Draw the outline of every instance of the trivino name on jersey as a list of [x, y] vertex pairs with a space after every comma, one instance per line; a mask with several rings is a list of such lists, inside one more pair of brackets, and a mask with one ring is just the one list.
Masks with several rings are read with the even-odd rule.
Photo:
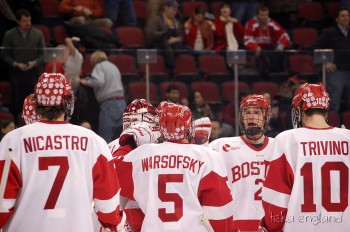
[[299, 142], [302, 147], [304, 156], [308, 156], [331, 155], [345, 155], [345, 156], [349, 155], [349, 141], [345, 140], [341, 141], [327, 140], [329, 141], [301, 141]]
[[350, 231], [350, 209], [349, 205], [350, 199], [349, 195], [350, 189], [349, 173], [350, 161], [349, 154], [350, 132], [349, 130], [337, 128], [315, 129], [306, 127], [293, 130], [286, 131], [278, 135], [275, 140], [274, 150], [263, 190], [263, 204], [265, 211], [265, 219], [268, 229], [273, 230], [282, 230], [283, 226], [285, 231]]

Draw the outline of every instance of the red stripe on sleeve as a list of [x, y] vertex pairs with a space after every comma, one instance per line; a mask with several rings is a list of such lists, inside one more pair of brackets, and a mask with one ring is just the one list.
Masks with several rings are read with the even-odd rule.
[[[120, 188], [116, 173], [115, 172], [114, 165], [113, 161], [109, 162], [105, 156], [100, 155], [97, 160], [93, 168], [93, 178], [94, 192], [93, 194], [94, 198], [101, 200], [108, 200], [112, 198], [116, 195]], [[120, 215], [119, 204], [115, 203], [115, 210], [109, 213], [97, 212], [98, 218], [102, 224], [109, 228], [113, 228], [119, 224], [121, 220]]]
[[135, 201], [135, 199], [133, 195], [134, 191], [134, 185], [132, 177], [132, 173], [133, 167], [131, 162], [126, 162], [122, 161], [116, 168], [118, 175], [119, 180], [120, 178], [121, 187], [121, 191], [120, 195], [129, 199]]
[[211, 172], [203, 178], [200, 183], [198, 191], [198, 197], [202, 206], [216, 206], [218, 207], [223, 206], [227, 204], [232, 201], [232, 197], [230, 193], [230, 190], [227, 184], [227, 177], [222, 177], [218, 175], [218, 174], [214, 172]]
[[119, 182], [116, 175], [113, 162], [109, 162], [105, 156], [101, 155], [100, 155], [97, 160], [93, 168], [92, 172], [93, 176], [94, 192], [94, 198], [96, 198], [102, 200], [107, 200], [111, 198], [116, 195], [120, 188]]
[[294, 181], [294, 173], [284, 154], [282, 156], [275, 160], [271, 161], [269, 167], [268, 172], [266, 178], [264, 182], [264, 186], [273, 190], [290, 195], [291, 193]]
[[[6, 185], [4, 196], [5, 199], [17, 199], [18, 194], [20, 189], [22, 186], [22, 180], [20, 172], [18, 168], [15, 163], [11, 161], [9, 172]], [[7, 209], [9, 212], [4, 213], [0, 213], [0, 228], [2, 228], [6, 223], [8, 219], [12, 214], [14, 210], [13, 206]], [[5, 161], [1, 159], [0, 164], [0, 181], [1, 179], [3, 174]]]

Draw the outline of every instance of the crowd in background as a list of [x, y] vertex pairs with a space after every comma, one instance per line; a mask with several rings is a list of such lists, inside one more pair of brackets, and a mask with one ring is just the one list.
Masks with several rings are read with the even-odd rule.
[[[115, 101], [119, 99], [127, 103], [133, 100], [128, 97], [128, 87], [117, 67], [109, 58], [109, 54], [115, 53], [116, 49], [123, 49], [129, 54], [135, 55], [134, 48], [123, 48], [114, 30], [128, 25], [143, 29], [145, 41], [145, 48], [156, 48], [163, 57], [170, 76], [165, 81], [177, 80], [172, 76], [176, 57], [180, 54], [192, 54], [197, 62], [202, 55], [219, 54], [225, 56], [227, 50], [245, 49], [249, 51], [246, 64], [240, 66], [240, 70], [253, 67], [258, 70], [257, 74], [262, 80], [267, 81], [272, 70], [283, 71], [286, 61], [286, 56], [282, 51], [297, 48], [290, 34], [292, 29], [299, 27], [308, 27], [315, 28], [320, 36], [309, 49], [322, 48], [331, 48], [335, 50], [334, 63], [327, 63], [327, 89], [331, 96], [330, 110], [340, 117], [341, 113], [350, 109], [350, 96], [345, 90], [350, 83], [348, 61], [350, 41], [347, 32], [349, 25], [349, 11], [344, 9], [331, 18], [331, 14], [326, 7], [328, 3], [337, 1], [319, 1], [323, 7], [324, 19], [320, 22], [308, 22], [298, 17], [298, 4], [306, 1], [206, 1], [181, 1], [169, 0], [147, 1], [147, 11], [145, 17], [141, 18], [132, 0], [116, 1], [103, 0], [97, 1], [56, 1], [59, 17], [54, 19], [46, 17], [44, 1], [2, 1], [1, 5], [1, 25], [0, 32], [2, 46], [0, 68], [2, 74], [1, 81], [9, 82], [12, 92], [12, 103], [4, 102], [0, 111], [12, 113], [15, 124], [22, 125], [20, 114], [24, 98], [31, 93], [39, 75], [43, 71], [64, 73], [72, 84], [77, 100], [76, 109], [71, 122], [78, 125], [83, 121], [90, 121], [93, 130], [99, 131], [101, 115], [104, 101], [111, 98]], [[190, 107], [194, 116], [207, 117], [219, 122], [221, 136], [232, 136], [235, 126], [234, 106], [233, 102], [223, 102], [218, 109], [207, 102], [199, 91], [193, 91], [188, 97], [175, 100]], [[301, 84], [309, 80], [289, 72], [278, 93], [265, 93], [272, 95], [271, 104], [275, 110], [274, 117], [277, 121], [270, 126], [271, 137], [292, 126], [288, 119], [292, 92]], [[67, 36], [61, 44], [54, 39], [48, 42], [37, 25], [46, 25], [53, 28], [58, 25], [64, 25]], [[63, 58], [58, 62], [48, 62], [40, 49], [56, 46], [64, 51]], [[98, 64], [103, 61], [109, 62], [112, 68], [104, 68], [111, 73], [109, 78], [105, 77]], [[93, 61], [91, 53], [100, 50], [107, 56], [98, 62]], [[89, 73], [85, 73], [83, 61], [88, 57], [92, 67]], [[349, 1], [342, 0], [338, 7], [348, 7]], [[321, 73], [319, 72], [312, 82], [321, 82]], [[197, 6], [191, 8], [187, 7], [189, 2], [198, 2]], [[113, 78], [119, 80], [112, 85], [115, 89], [109, 90]], [[250, 92], [241, 91], [240, 95], [244, 96]], [[98, 80], [94, 82], [88, 81], [87, 77]], [[228, 64], [229, 75], [233, 74]], [[117, 108], [124, 109], [125, 103]], [[139, 81], [144, 81], [141, 73]], [[105, 114], [103, 122], [109, 117]], [[200, 77], [195, 80], [206, 80]], [[189, 89], [190, 83], [186, 83]]]

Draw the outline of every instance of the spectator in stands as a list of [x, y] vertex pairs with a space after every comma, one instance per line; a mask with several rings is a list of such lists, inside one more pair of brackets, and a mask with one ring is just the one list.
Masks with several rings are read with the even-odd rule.
[[79, 85], [81, 70], [83, 61], [83, 57], [82, 55], [77, 48], [76, 49], [75, 43], [79, 43], [80, 39], [76, 37], [72, 37], [72, 38], [67, 37], [66, 39], [65, 37], [65, 44], [59, 45], [60, 48], [61, 46], [64, 50], [64, 58], [63, 62], [65, 70], [65, 75], [67, 79], [71, 82], [74, 93], [77, 89]]
[[43, 24], [43, 15], [40, 4], [40, 0], [9, 0], [7, 1], [11, 8], [14, 13], [20, 9], [25, 9], [29, 11], [32, 16], [32, 20], [33, 24]]
[[230, 1], [231, 8], [232, 10], [232, 14], [230, 14], [234, 17], [244, 25], [252, 18], [254, 17], [257, 11], [259, 2], [258, 0], [248, 0], [250, 1], [244, 0], [233, 0], [235, 1]]
[[[274, 20], [269, 17], [269, 8], [263, 5], [259, 6], [257, 15], [246, 23], [244, 38], [244, 44], [247, 50], [254, 51], [257, 58], [257, 62], [256, 66], [258, 67], [260, 74], [264, 79], [267, 79], [269, 74], [272, 72], [278, 73], [284, 71], [285, 65], [285, 57], [283, 53], [281, 53], [285, 48], [290, 46], [291, 42], [289, 37], [285, 30]], [[270, 52], [273, 51], [279, 51], [277, 52]]]
[[199, 119], [203, 117], [208, 117], [211, 119], [215, 117], [213, 113], [209, 104], [205, 103], [201, 93], [198, 91], [193, 91], [189, 96], [189, 108], [191, 109], [192, 115], [192, 116], [194, 120]]
[[76, 37], [72, 37], [72, 38], [67, 37], [66, 39], [65, 37], [65, 44], [60, 44], [55, 48], [62, 49], [63, 51], [63, 58], [62, 63], [60, 62], [56, 62], [56, 69], [54, 72], [52, 66], [53, 66], [53, 62], [48, 63], [46, 67], [45, 72], [53, 72], [60, 73], [66, 76], [67, 80], [71, 83], [74, 94], [77, 90], [79, 85], [81, 71], [83, 60], [83, 56], [75, 46], [74, 43], [76, 43], [80, 41], [80, 39]]
[[213, 23], [209, 20], [205, 20], [205, 12], [206, 12], [205, 8], [201, 6], [197, 6], [194, 11], [192, 15], [184, 24], [184, 40], [185, 44], [189, 46], [193, 49], [195, 54], [202, 54], [213, 53], [212, 49], [214, 45], [213, 27]]
[[231, 17], [231, 9], [229, 4], [223, 3], [220, 8], [220, 15], [215, 18], [213, 22], [214, 24], [213, 32], [214, 32], [214, 51], [229, 50], [238, 50], [240, 43], [243, 43], [244, 28], [240, 22], [235, 18]]
[[1, 120], [0, 137], [0, 142], [4, 136], [9, 132], [15, 129], [15, 125], [13, 121], [4, 119], [2, 120]]
[[342, 96], [344, 94], [347, 109], [350, 110], [350, 92], [348, 91], [350, 88], [350, 52], [349, 13], [349, 9], [345, 8], [341, 8], [338, 12], [335, 21], [336, 21], [336, 25], [323, 31], [315, 45], [316, 48], [329, 49], [334, 49], [334, 62], [330, 63], [326, 63], [326, 69], [327, 73], [326, 80], [326, 89], [329, 94], [331, 99], [330, 104], [330, 111], [337, 113], [339, 113], [341, 104]]
[[43, 62], [43, 57], [42, 55], [45, 44], [43, 33], [31, 26], [31, 15], [29, 11], [25, 9], [21, 9], [16, 12], [16, 15], [18, 26], [7, 31], [4, 37], [2, 46], [6, 48], [2, 50], [1, 54], [2, 58], [9, 66], [9, 78], [11, 83], [13, 96], [13, 106], [14, 104], [13, 113], [16, 115], [22, 111], [22, 105], [26, 96], [33, 92], [36, 83], [39, 76], [39, 67]]
[[156, 15], [163, 10], [160, 10], [164, 7], [165, 1], [166, 0], [147, 0], [147, 4], [146, 19], [146, 25], [149, 21], [149, 20], [156, 16]]
[[119, 16], [121, 15], [122, 23], [123, 26], [136, 26], [137, 22], [135, 11], [133, 5], [133, 1], [131, 0], [103, 0], [104, 6], [104, 13], [105, 17], [109, 18], [115, 26]]
[[114, 64], [109, 61], [107, 56], [105, 52], [98, 50], [93, 53], [90, 58], [90, 62], [94, 67], [90, 77], [86, 77], [80, 80], [80, 83], [92, 87], [94, 90], [95, 96], [100, 106], [99, 121], [99, 135], [107, 141], [108, 143], [112, 141], [114, 133], [118, 127], [122, 125], [122, 118], [123, 112], [126, 106], [126, 103], [124, 99], [124, 91], [120, 73], [118, 69]]
[[264, 97], [265, 97], [271, 106], [271, 111], [269, 123], [267, 130], [267, 131], [265, 134], [265, 135], [273, 138], [277, 136], [279, 133], [283, 131], [283, 125], [282, 120], [280, 116], [279, 105], [278, 107], [278, 102], [276, 99], [272, 99], [271, 95], [269, 92], [265, 92], [261, 95]]
[[268, 7], [264, 6], [260, 6], [257, 15], [246, 23], [244, 38], [244, 43], [245, 47], [249, 50], [256, 51], [257, 55], [259, 55], [262, 49], [273, 49], [278, 51], [282, 51], [286, 48], [290, 46], [291, 41], [288, 35], [284, 29], [275, 21], [269, 17], [269, 11]]
[[159, 14], [149, 21], [146, 26], [145, 31], [148, 46], [162, 50], [164, 55], [167, 68], [171, 70], [174, 66], [174, 50], [181, 49], [183, 46], [183, 31], [182, 27], [181, 22], [177, 19], [175, 17], [178, 11], [179, 4], [174, 0], [166, 0], [163, 12]]
[[[189, 106], [190, 110], [191, 108], [192, 115], [194, 120], [205, 117], [210, 117], [208, 118], [212, 119], [216, 117], [213, 112], [209, 104], [204, 102], [204, 100], [202, 94], [198, 91], [192, 91], [188, 98]], [[221, 131], [222, 136], [232, 136], [233, 132], [233, 127], [226, 123], [223, 123], [222, 126], [222, 133]]]
[[62, 14], [65, 14], [69, 18], [69, 22], [73, 24], [90, 24], [103, 27], [111, 28], [113, 23], [109, 18], [103, 18], [104, 14], [103, 7], [103, 0], [62, 0], [59, 5], [58, 11]]
[[177, 104], [179, 104], [180, 91], [178, 87], [175, 85], [169, 85], [166, 90], [166, 100], [167, 102], [171, 102]]
[[169, 85], [166, 90], [166, 100], [167, 102], [171, 102], [176, 104], [180, 104], [188, 106], [188, 100], [186, 98], [180, 99], [180, 90], [178, 86], [174, 85]]
[[220, 134], [222, 134], [222, 122], [219, 120], [215, 118], [211, 119], [211, 132], [209, 140], [209, 143], [219, 138], [224, 137]]

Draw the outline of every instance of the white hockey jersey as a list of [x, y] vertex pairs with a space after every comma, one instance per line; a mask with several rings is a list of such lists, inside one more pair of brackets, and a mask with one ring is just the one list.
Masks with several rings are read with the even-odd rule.
[[326, 129], [302, 128], [286, 131], [278, 135], [275, 140], [274, 152], [263, 188], [263, 205], [265, 212], [265, 223], [268, 231], [306, 231], [310, 232], [315, 231], [321, 232], [332, 231], [350, 231], [350, 209], [349, 205], [350, 199], [349, 195], [350, 187], [349, 175], [350, 159], [349, 153], [350, 145], [350, 131], [345, 129], [335, 128], [330, 127]]
[[243, 231], [257, 231], [259, 222], [264, 215], [264, 213], [261, 202], [261, 192], [266, 173], [267, 162], [263, 161], [272, 153], [272, 138], [266, 137], [266, 140], [262, 147], [258, 148], [255, 147], [245, 140], [243, 136], [238, 137], [222, 138], [215, 140], [209, 144], [209, 147], [219, 152], [225, 163], [228, 174], [232, 197], [233, 197], [233, 207], [232, 209], [234, 221], [234, 228]]
[[34, 232], [41, 231], [57, 232], [68, 231], [79, 231], [90, 232], [94, 231], [93, 226], [91, 203], [94, 202], [95, 210], [100, 221], [107, 224], [116, 226], [120, 222], [119, 201], [119, 183], [115, 172], [111, 154], [105, 141], [90, 130], [64, 122], [38, 122], [16, 129], [5, 136], [0, 145], [0, 173], [2, 173], [8, 150], [12, 149], [13, 153], [4, 199], [1, 198], [0, 227], [4, 226], [3, 231], [15, 232], [22, 231]]
[[209, 220], [216, 220], [212, 225], [216, 231], [232, 231], [232, 198], [227, 183], [227, 174], [223, 162], [215, 151], [199, 145], [165, 142], [161, 144], [146, 144], [139, 147], [127, 154], [119, 168], [124, 169], [125, 177], [122, 177], [122, 189], [129, 191], [126, 197], [132, 200], [136, 200], [145, 216], [142, 226], [142, 231], [162, 232], [167, 231], [190, 231], [203, 232], [207, 231], [204, 224], [201, 220], [201, 216], [206, 215]]

